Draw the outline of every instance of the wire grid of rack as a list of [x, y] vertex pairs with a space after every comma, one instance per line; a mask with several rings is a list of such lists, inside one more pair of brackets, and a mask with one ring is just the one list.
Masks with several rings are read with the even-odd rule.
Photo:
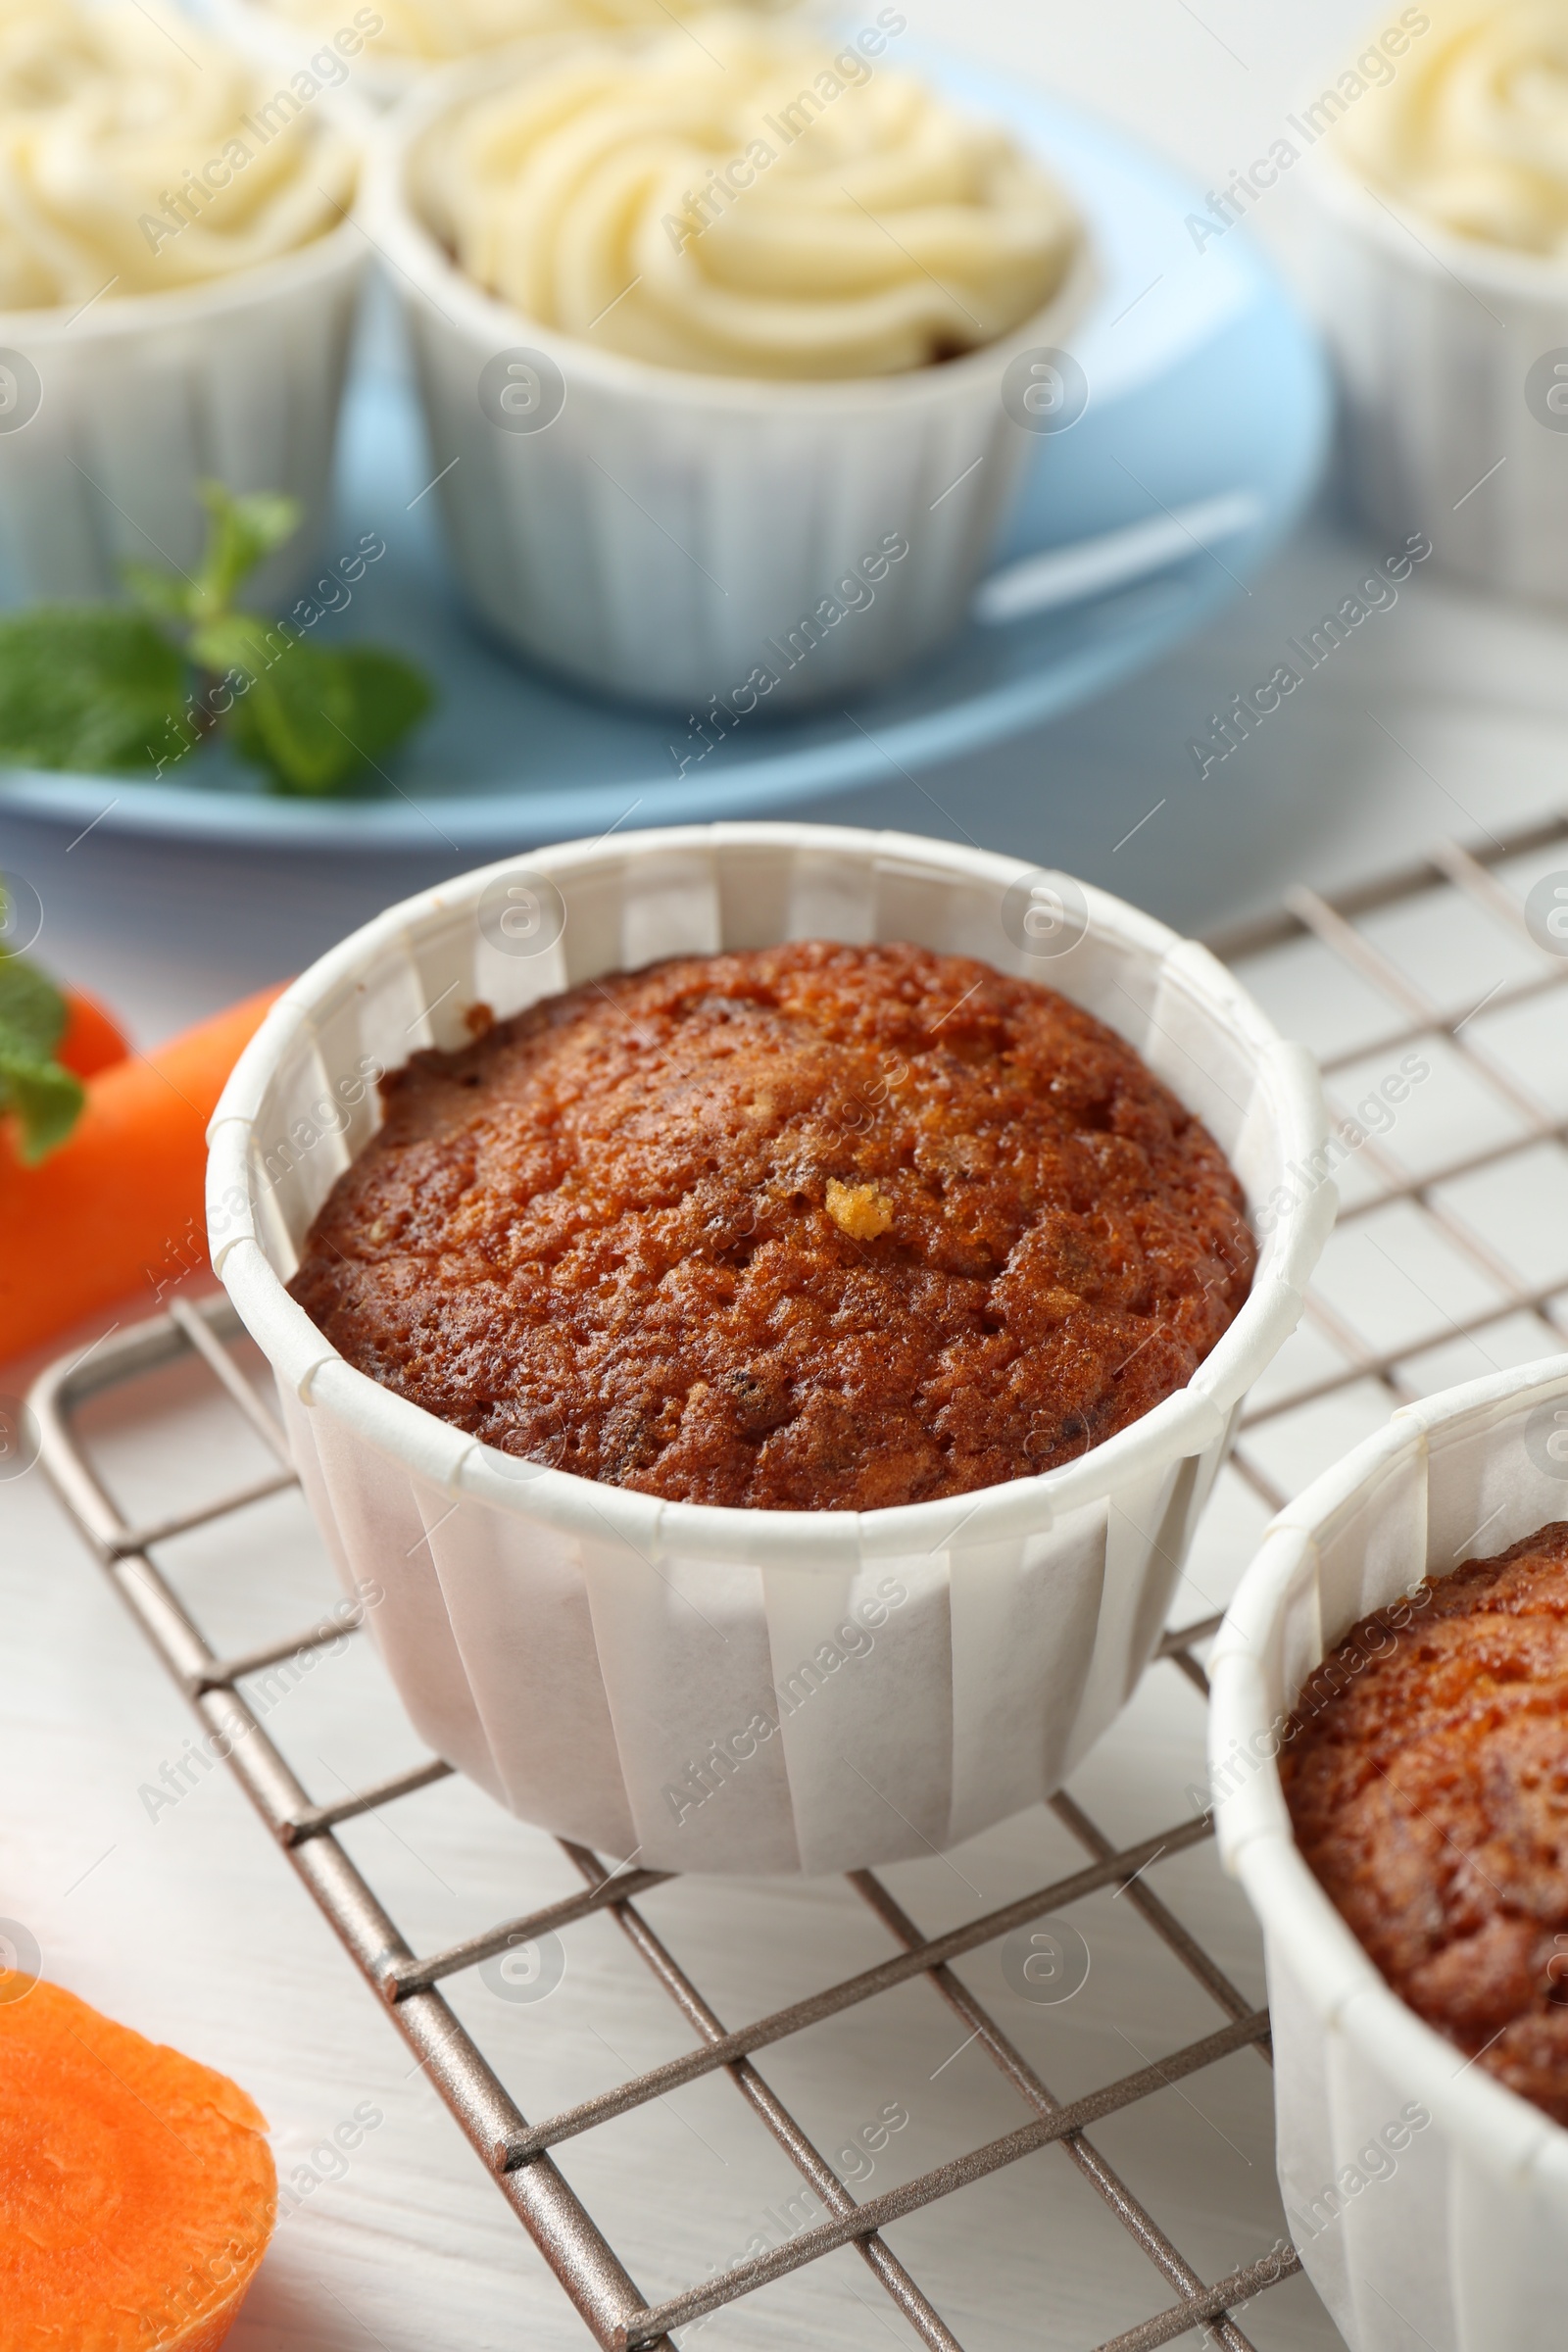
[[[1049, 2145], [1060, 2149], [1125, 2229], [1175, 2299], [1101, 2345], [1098, 2352], [1143, 2352], [1199, 2328], [1229, 2352], [1250, 2352], [1237, 2313], [1300, 2266], [1283, 2239], [1222, 2278], [1205, 2281], [1089, 2136], [1093, 2126], [1245, 2048], [1268, 2059], [1267, 2022], [1147, 1880], [1153, 1864], [1209, 1837], [1200, 1814], [1120, 1847], [1066, 1792], [1052, 1809], [1088, 1857], [1083, 1867], [935, 1936], [924, 1935], [875, 1873], [856, 1872], [848, 1882], [893, 1940], [890, 1957], [730, 2032], [638, 1906], [663, 1877], [562, 1843], [582, 1889], [439, 1950], [415, 1952], [335, 1833], [339, 1826], [416, 1794], [451, 1771], [434, 1759], [327, 1802], [316, 1802], [244, 1695], [245, 1680], [344, 1637], [342, 1611], [240, 1654], [219, 1654], [157, 1561], [160, 1548], [198, 1525], [211, 1527], [293, 1484], [278, 1424], [228, 1349], [240, 1327], [224, 1299], [185, 1301], [46, 1375], [33, 1394], [42, 1461], [146, 1636], [184, 1690], [281, 1848], [396, 2024], [604, 2352], [667, 2344], [674, 2329], [849, 2245], [923, 2344], [958, 2352], [958, 2340], [884, 2235], [891, 2225]], [[1408, 871], [1329, 899], [1298, 889], [1278, 914], [1214, 943], [1255, 985], [1272, 956], [1308, 946], [1389, 1009], [1322, 1059], [1330, 1095], [1358, 1068], [1420, 1049], [1447, 1053], [1505, 1110], [1504, 1127], [1412, 1171], [1386, 1141], [1357, 1128], [1345, 1231], [1389, 1211], [1415, 1210], [1481, 1286], [1461, 1314], [1441, 1307], [1385, 1346], [1369, 1343], [1329, 1286], [1307, 1300], [1305, 1368], [1287, 1355], [1244, 1416], [1231, 1471], [1270, 1509], [1284, 1500], [1268, 1438], [1333, 1399], [1372, 1386], [1380, 1411], [1434, 1385], [1420, 1369], [1438, 1350], [1507, 1330], [1514, 1354], [1561, 1347], [1568, 1265], [1532, 1279], [1454, 1196], [1469, 1181], [1498, 1174], [1568, 1138], [1568, 1106], [1544, 1100], [1508, 1054], [1509, 1018], [1568, 1012], [1568, 964], [1531, 940], [1515, 876], [1568, 851], [1568, 816], [1476, 851], [1440, 843]], [[827, 2217], [664, 2300], [649, 2304], [549, 2151], [701, 2077], [724, 2071]], [[903, 1984], [923, 1978], [1022, 2102], [1018, 2127], [878, 2195], [858, 2201], [756, 2064], [758, 2054]], [[954, 1968], [964, 1956], [1104, 1888], [1116, 1888], [1211, 1999], [1222, 2021], [1216, 2029], [1083, 2096], [1061, 2101]], [[447, 1979], [599, 1913], [612, 1917], [692, 2033], [690, 2051], [537, 2122], [529, 2120], [439, 1989]], [[127, 1524], [98, 1478], [73, 1424], [85, 1400], [194, 1353], [278, 1461], [266, 1478], [157, 1523]], [[1510, 945], [1503, 978], [1460, 1004], [1445, 1004], [1377, 931], [1412, 911], [1431, 915], [1441, 894]], [[1202, 1700], [1207, 1686], [1199, 1651], [1220, 1622], [1215, 1612], [1167, 1634], [1158, 1652]], [[1466, 966], [1458, 949], [1445, 962], [1446, 979]]]

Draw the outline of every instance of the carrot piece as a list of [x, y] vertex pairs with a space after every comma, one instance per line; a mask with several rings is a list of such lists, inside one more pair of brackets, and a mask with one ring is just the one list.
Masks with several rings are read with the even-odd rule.
[[83, 1080], [125, 1058], [130, 1050], [128, 1042], [111, 1013], [96, 998], [74, 989], [62, 990], [68, 1008], [68, 1024], [54, 1054], [57, 1061]]
[[110, 2020], [59, 1986], [39, 1981], [22, 1997], [0, 2003], [0, 2352], [214, 2352], [227, 2333], [275, 2225], [276, 2176], [264, 2117], [246, 2093], [220, 2074]]
[[281, 987], [260, 992], [145, 1055], [135, 1054], [86, 1081], [86, 1103], [68, 1141], [38, 1164], [23, 1165], [11, 1134], [0, 1127], [0, 1362], [37, 1345], [55, 1333], [138, 1292], [150, 1312], [173, 1285], [207, 1262], [204, 1221], [205, 1131], [228, 1074]]

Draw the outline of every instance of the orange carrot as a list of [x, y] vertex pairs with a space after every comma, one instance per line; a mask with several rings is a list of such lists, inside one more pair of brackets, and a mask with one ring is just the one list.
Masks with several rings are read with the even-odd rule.
[[264, 2118], [248, 2095], [224, 2076], [110, 2020], [56, 1985], [38, 1981], [21, 1996], [0, 2001], [0, 2341], [8, 2352], [214, 2352], [227, 2333], [273, 2230], [277, 2180]]
[[54, 1055], [57, 1061], [83, 1080], [125, 1058], [130, 1050], [128, 1042], [108, 1009], [94, 997], [72, 989], [62, 990], [69, 1011], [68, 1025]]
[[205, 1130], [230, 1070], [280, 988], [256, 994], [145, 1055], [134, 1054], [86, 1081], [86, 1103], [67, 1143], [35, 1165], [23, 1165], [6, 1122], [0, 1135], [0, 1361], [28, 1349], [80, 1319], [138, 1296], [128, 1311], [152, 1312], [177, 1282], [206, 1263], [204, 1213]]

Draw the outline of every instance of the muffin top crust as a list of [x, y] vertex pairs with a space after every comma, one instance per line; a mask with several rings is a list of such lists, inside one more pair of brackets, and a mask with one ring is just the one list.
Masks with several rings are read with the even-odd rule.
[[1280, 1757], [1285, 1792], [1302, 1856], [1395, 1991], [1488, 2072], [1568, 2127], [1568, 1523], [1555, 1522], [1491, 1559], [1470, 1562], [1356, 1626], [1304, 1686]]
[[1114, 1032], [1055, 993], [977, 960], [907, 946], [809, 942], [668, 962], [589, 982], [496, 1026], [457, 1053], [424, 1052], [382, 1083], [385, 1123], [322, 1203], [289, 1290], [345, 1358], [392, 1390], [506, 1452], [674, 1500], [788, 1510], [871, 1509], [956, 1494], [1054, 1468], [1120, 1430], [1188, 1381], [1246, 1299], [1256, 1255], [1237, 1182], [1213, 1139]]

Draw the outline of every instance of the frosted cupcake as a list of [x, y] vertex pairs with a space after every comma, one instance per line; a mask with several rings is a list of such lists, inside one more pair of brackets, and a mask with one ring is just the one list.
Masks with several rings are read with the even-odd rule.
[[1504, 0], [1503, 6], [1441, 3], [1402, 14], [1399, 54], [1370, 49], [1381, 71], [1334, 123], [1311, 180], [1317, 204], [1311, 258], [1324, 323], [1337, 352], [1347, 396], [1348, 454], [1355, 495], [1379, 529], [1428, 529], [1439, 562], [1491, 586], [1560, 599], [1568, 595], [1568, 0]]
[[1559, 0], [1505, 0], [1505, 5], [1438, 7], [1374, 107], [1349, 113], [1339, 141], [1344, 159], [1383, 194], [1457, 237], [1503, 250], [1568, 260], [1568, 8]]
[[[349, 77], [349, 58], [281, 85], [159, 0], [0, 0], [0, 543], [18, 588], [40, 595], [113, 594], [122, 559], [194, 564], [205, 526], [194, 484], [216, 474], [234, 487], [289, 490], [315, 514], [323, 508], [341, 380], [365, 241], [346, 220], [357, 191], [361, 147], [328, 96]], [[312, 555], [304, 545], [271, 565], [261, 586], [276, 593]]]
[[739, 15], [705, 21], [701, 35], [569, 45], [496, 87], [494, 66], [441, 78], [399, 111], [371, 175], [372, 223], [409, 291], [433, 449], [460, 571], [483, 617], [515, 644], [588, 683], [662, 702], [796, 704], [887, 674], [956, 624], [1024, 458], [1025, 438], [1001, 406], [1007, 361], [1063, 333], [1089, 276], [1082, 224], [1045, 164], [892, 62], [905, 18], [890, 9], [840, 50]]

